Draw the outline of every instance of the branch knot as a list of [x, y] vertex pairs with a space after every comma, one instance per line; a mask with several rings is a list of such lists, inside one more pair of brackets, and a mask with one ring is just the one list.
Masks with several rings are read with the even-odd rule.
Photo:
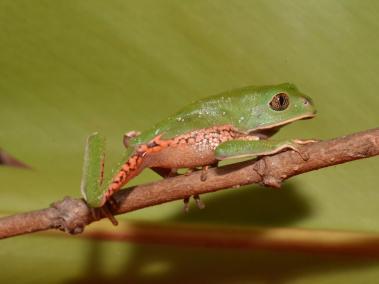
[[275, 174], [271, 173], [271, 167], [267, 165], [266, 157], [263, 157], [254, 164], [253, 168], [255, 172], [259, 175], [261, 179], [260, 184], [264, 185], [264, 186], [276, 188], [280, 188], [282, 183], [282, 179], [276, 176]]
[[76, 199], [69, 197], [65, 197], [64, 199], [51, 204], [51, 207], [57, 210], [59, 213], [58, 215], [60, 216], [56, 223], [56, 227], [60, 230], [71, 234], [75, 234], [82, 233], [86, 224], [91, 223], [87, 216], [90, 216], [89, 209], [84, 200], [80, 199]]

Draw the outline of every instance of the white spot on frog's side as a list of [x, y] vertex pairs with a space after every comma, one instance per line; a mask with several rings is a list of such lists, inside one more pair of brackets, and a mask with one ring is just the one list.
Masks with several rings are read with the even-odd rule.
[[202, 140], [201, 140], [195, 144], [197, 151], [202, 152], [208, 149], [208, 141], [204, 139]]
[[225, 110], [224, 112], [223, 110], [222, 115], [225, 116], [226, 114]]
[[241, 123], [245, 118], [243, 116], [239, 118], [238, 123]]
[[210, 133], [207, 138], [202, 139], [195, 143], [196, 149], [198, 152], [202, 153], [205, 151], [211, 150], [215, 150], [219, 144], [222, 139], [221, 138], [220, 134], [216, 133]]
[[184, 120], [185, 119], [181, 117], [177, 117], [176, 120], [179, 122], [183, 122]]

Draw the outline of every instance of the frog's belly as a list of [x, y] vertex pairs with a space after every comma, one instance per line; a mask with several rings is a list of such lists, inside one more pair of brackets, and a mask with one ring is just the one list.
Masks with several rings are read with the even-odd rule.
[[177, 168], [191, 168], [213, 164], [216, 160], [215, 156], [214, 151], [211, 147], [205, 147], [201, 148], [197, 145], [191, 144], [193, 145], [180, 145], [172, 146], [165, 148], [158, 152], [154, 153], [149, 153], [146, 158], [146, 162], [145, 166], [148, 167]]
[[216, 160], [214, 152], [217, 146], [221, 143], [234, 139], [241, 138], [243, 135], [239, 133], [231, 125], [226, 125], [222, 126], [216, 126], [208, 128], [196, 130], [176, 137], [171, 140], [161, 140], [159, 135], [147, 144], [139, 146], [140, 153], [147, 153], [144, 157], [145, 162], [144, 167], [151, 167], [174, 168], [191, 168], [213, 164]]

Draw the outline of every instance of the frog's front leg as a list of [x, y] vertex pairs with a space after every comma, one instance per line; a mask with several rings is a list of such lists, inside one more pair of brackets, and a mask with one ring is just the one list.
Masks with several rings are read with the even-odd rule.
[[296, 152], [301, 156], [303, 160], [308, 160], [309, 158], [308, 154], [300, 150], [299, 145], [317, 142], [313, 140], [297, 140], [282, 141], [268, 140], [258, 140], [254, 141], [242, 140], [233, 140], [225, 142], [221, 144], [217, 147], [215, 151], [215, 155], [218, 160], [222, 160], [236, 158], [244, 158], [262, 156], [271, 155], [290, 149]]
[[[164, 178], [173, 177], [179, 175], [177, 172], [177, 169], [173, 168], [173, 169], [168, 168], [152, 167], [150, 169], [157, 173], [159, 175]], [[193, 197], [198, 208], [200, 209], [204, 209], [205, 207], [204, 203], [201, 201], [200, 196], [196, 194]], [[184, 212], [188, 213], [189, 209], [189, 205], [190, 197], [187, 197], [183, 199], [184, 203], [184, 209], [183, 207]], [[193, 170], [194, 169], [189, 169], [189, 172], [192, 172]], [[187, 175], [187, 173], [184, 174]]]
[[[213, 163], [214, 164], [203, 166], [201, 169], [201, 174], [200, 178], [203, 182], [207, 180], [208, 171], [210, 167], [217, 167], [218, 165], [218, 161], [217, 161]], [[200, 198], [200, 195], [197, 194], [193, 196], [193, 197], [198, 208], [200, 209], [204, 209], [205, 207], [205, 205]], [[184, 200], [185, 206], [184, 211], [188, 213], [189, 207], [188, 208], [189, 198]]]
[[202, 170], [201, 175], [200, 177], [201, 181], [206, 181], [207, 179], [208, 172], [209, 168], [218, 167], [218, 165], [219, 161], [217, 161], [215, 162], [210, 165], [203, 166], [201, 170]]
[[[174, 168], [172, 169], [168, 168], [154, 167], [149, 168], [159, 175], [164, 178], [173, 177], [178, 175], [177, 171], [178, 170]], [[188, 213], [189, 209], [189, 205], [190, 197], [187, 197], [183, 199], [184, 203], [184, 209], [183, 207], [184, 212]], [[199, 196], [198, 195], [194, 195], [194, 198], [197, 205], [200, 209], [204, 209], [204, 205], [201, 201]]]

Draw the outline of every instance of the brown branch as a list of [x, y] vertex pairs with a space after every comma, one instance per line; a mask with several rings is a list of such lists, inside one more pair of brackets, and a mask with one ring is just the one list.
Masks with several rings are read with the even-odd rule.
[[[197, 194], [202, 194], [242, 185], [257, 183], [272, 187], [280, 187], [282, 181], [296, 175], [326, 167], [372, 156], [379, 155], [379, 128], [374, 129], [330, 140], [305, 145], [301, 147], [302, 156], [310, 156], [306, 161], [297, 153], [293, 151], [287, 151], [271, 156], [267, 156], [257, 160], [243, 162], [209, 170], [206, 181], [201, 181], [200, 172], [195, 172], [188, 176], [183, 175], [139, 186], [128, 188], [115, 194], [115, 198], [118, 208], [111, 211], [115, 215], [120, 214], [155, 205], [175, 200], [179, 200]], [[85, 226], [95, 221], [92, 213], [83, 200], [67, 197], [63, 200], [56, 202], [49, 208], [27, 213], [17, 214], [12, 216], [0, 218], [0, 239], [17, 235], [55, 228], [74, 234], [82, 232]]]

